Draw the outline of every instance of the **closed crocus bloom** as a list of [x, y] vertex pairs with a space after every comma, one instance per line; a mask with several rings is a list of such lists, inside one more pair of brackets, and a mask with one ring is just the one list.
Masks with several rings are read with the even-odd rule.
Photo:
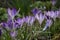
[[33, 24], [35, 20], [35, 17], [31, 16], [30, 21], [29, 20], [30, 25], [34, 25]]
[[52, 20], [51, 19], [47, 19], [46, 24], [43, 29], [42, 31], [44, 31], [49, 27], [52, 25]]
[[45, 18], [45, 14], [44, 16], [41, 12], [40, 14], [36, 14], [35, 18], [39, 21], [40, 25], [41, 25]]
[[39, 20], [38, 20], [40, 24], [41, 25], [45, 18], [45, 15], [41, 14], [43, 13], [40, 13], [39, 18]]
[[29, 25], [31, 17], [32, 16], [26, 16], [25, 19], [25, 23], [27, 23]]

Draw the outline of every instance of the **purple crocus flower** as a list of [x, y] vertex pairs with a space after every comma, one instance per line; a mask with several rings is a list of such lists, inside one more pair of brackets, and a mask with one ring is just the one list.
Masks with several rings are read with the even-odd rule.
[[17, 31], [11, 31], [10, 34], [11, 37], [13, 38], [17, 36]]
[[25, 19], [25, 23], [29, 24], [27, 25], [29, 26], [33, 24], [35, 20], [35, 17], [31, 16], [26, 16]]
[[45, 14], [44, 16], [41, 12], [39, 16], [39, 21], [40, 25], [41, 25], [45, 18]]
[[16, 23], [17, 23], [21, 26], [22, 26], [24, 22], [24, 18], [20, 19], [22, 18], [17, 18]]
[[36, 14], [35, 18], [39, 21], [40, 25], [41, 25], [45, 18], [45, 17], [41, 12], [40, 14]]
[[52, 20], [51, 19], [47, 19], [46, 24], [43, 29], [44, 32], [48, 27], [50, 27], [52, 24]]
[[33, 14], [35, 15], [40, 13], [42, 11], [37, 8], [34, 8], [32, 11]]
[[28, 23], [29, 21], [29, 16], [26, 16], [25, 18], [25, 22]]
[[10, 9], [9, 7], [7, 11], [8, 13], [8, 15], [12, 18], [13, 18], [19, 13], [20, 9], [18, 11], [14, 8]]
[[8, 15], [11, 17], [17, 16], [16, 15], [17, 10], [14, 8], [12, 9], [8, 8]]
[[45, 13], [45, 15], [50, 17], [54, 19], [55, 20], [57, 16], [57, 13], [53, 11], [49, 11]]

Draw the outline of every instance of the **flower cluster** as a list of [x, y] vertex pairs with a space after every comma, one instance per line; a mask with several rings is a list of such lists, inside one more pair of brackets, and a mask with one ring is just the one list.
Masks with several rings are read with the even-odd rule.
[[18, 11], [14, 8], [12, 9], [8, 8], [7, 10], [8, 14], [8, 18], [7, 22], [2, 22], [1, 25], [5, 28], [9, 30], [11, 30], [10, 34], [12, 37], [16, 36], [16, 32], [15, 29], [18, 28], [22, 27], [25, 22], [28, 26], [32, 26], [36, 19], [37, 21], [38, 19], [39, 24], [42, 25], [42, 23], [46, 18], [46, 23], [42, 31], [44, 31], [49, 27], [51, 26], [53, 22], [52, 19], [55, 21], [56, 18], [60, 18], [60, 11], [44, 11], [42, 14], [42, 11], [37, 8], [34, 8], [32, 11], [32, 12], [34, 16], [28, 16], [21, 18], [19, 18], [15, 19], [14, 17], [19, 13], [20, 9]]

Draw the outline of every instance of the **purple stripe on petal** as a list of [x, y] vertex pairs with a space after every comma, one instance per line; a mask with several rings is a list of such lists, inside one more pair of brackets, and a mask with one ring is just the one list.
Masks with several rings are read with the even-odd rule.
[[12, 10], [12, 14], [11, 12], [12, 16], [16, 16], [17, 11], [14, 7]]

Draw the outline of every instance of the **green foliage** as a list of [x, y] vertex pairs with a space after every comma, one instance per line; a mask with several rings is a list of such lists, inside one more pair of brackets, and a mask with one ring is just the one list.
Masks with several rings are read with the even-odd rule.
[[52, 6], [51, 2], [48, 1], [44, 2], [40, 1], [36, 1], [35, 3], [30, 6], [34, 7], [32, 8], [37, 7], [42, 10], [51, 10]]
[[0, 23], [2, 21], [6, 21], [7, 19], [7, 14], [5, 13], [7, 13], [5, 8], [0, 8]]

